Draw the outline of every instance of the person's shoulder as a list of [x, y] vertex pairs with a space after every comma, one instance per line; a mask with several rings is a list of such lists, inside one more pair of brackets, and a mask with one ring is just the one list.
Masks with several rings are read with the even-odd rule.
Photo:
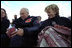
[[59, 17], [63, 19], [68, 19], [65, 17]]
[[21, 17], [20, 17], [16, 19], [16, 21], [21, 20]]
[[51, 20], [47, 19], [43, 21], [42, 20], [42, 24], [46, 24], [50, 22], [50, 21]]
[[32, 18], [38, 18], [35, 16], [29, 16]]
[[50, 22], [51, 19], [47, 19], [42, 22]]
[[6, 19], [3, 20], [3, 21], [5, 24], [10, 23], [10, 20], [6, 18]]
[[20, 22], [21, 18], [20, 20], [20, 17], [16, 19], [12, 22]]
[[4, 21], [9, 22], [10, 22], [10, 20], [6, 18], [5, 17]]
[[35, 20], [38, 19], [36, 16], [30, 16], [31, 18]]
[[60, 17], [60, 19], [65, 20], [70, 20], [66, 17]]

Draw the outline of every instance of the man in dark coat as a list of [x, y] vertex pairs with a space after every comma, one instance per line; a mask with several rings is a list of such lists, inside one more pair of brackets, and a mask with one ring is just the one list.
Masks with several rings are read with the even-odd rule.
[[39, 25], [37, 17], [30, 16], [29, 13], [28, 9], [26, 8], [22, 8], [20, 12], [20, 18], [19, 18], [16, 20], [15, 20], [13, 24], [15, 24], [15, 26], [18, 30], [15, 32], [16, 31], [12, 32], [13, 36], [12, 34], [11, 38], [12, 36], [10, 46], [13, 47], [31, 47], [36, 46], [37, 42], [37, 34], [39, 27]]

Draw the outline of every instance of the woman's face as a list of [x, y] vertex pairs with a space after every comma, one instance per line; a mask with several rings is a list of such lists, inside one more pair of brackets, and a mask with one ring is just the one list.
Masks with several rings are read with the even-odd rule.
[[51, 9], [48, 9], [47, 15], [48, 13], [49, 18], [51, 18], [55, 17], [56, 12]]
[[5, 14], [4, 10], [1, 10], [1, 18], [5, 17], [6, 14]]

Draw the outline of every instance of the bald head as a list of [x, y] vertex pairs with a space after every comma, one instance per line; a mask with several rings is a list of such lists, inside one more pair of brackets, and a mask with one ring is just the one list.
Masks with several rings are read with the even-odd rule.
[[29, 10], [26, 8], [22, 8], [20, 11], [20, 16], [23, 18], [27, 18], [29, 15]]

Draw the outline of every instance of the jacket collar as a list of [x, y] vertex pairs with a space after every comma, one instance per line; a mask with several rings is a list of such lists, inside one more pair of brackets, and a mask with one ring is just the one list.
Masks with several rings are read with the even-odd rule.
[[50, 18], [50, 20], [55, 20], [61, 17], [58, 15], [54, 16], [56, 17]]
[[[28, 17], [24, 19], [24, 20], [28, 20], [26, 19], [30, 18], [30, 14]], [[23, 20], [22, 18], [20, 17], [21, 20]]]

